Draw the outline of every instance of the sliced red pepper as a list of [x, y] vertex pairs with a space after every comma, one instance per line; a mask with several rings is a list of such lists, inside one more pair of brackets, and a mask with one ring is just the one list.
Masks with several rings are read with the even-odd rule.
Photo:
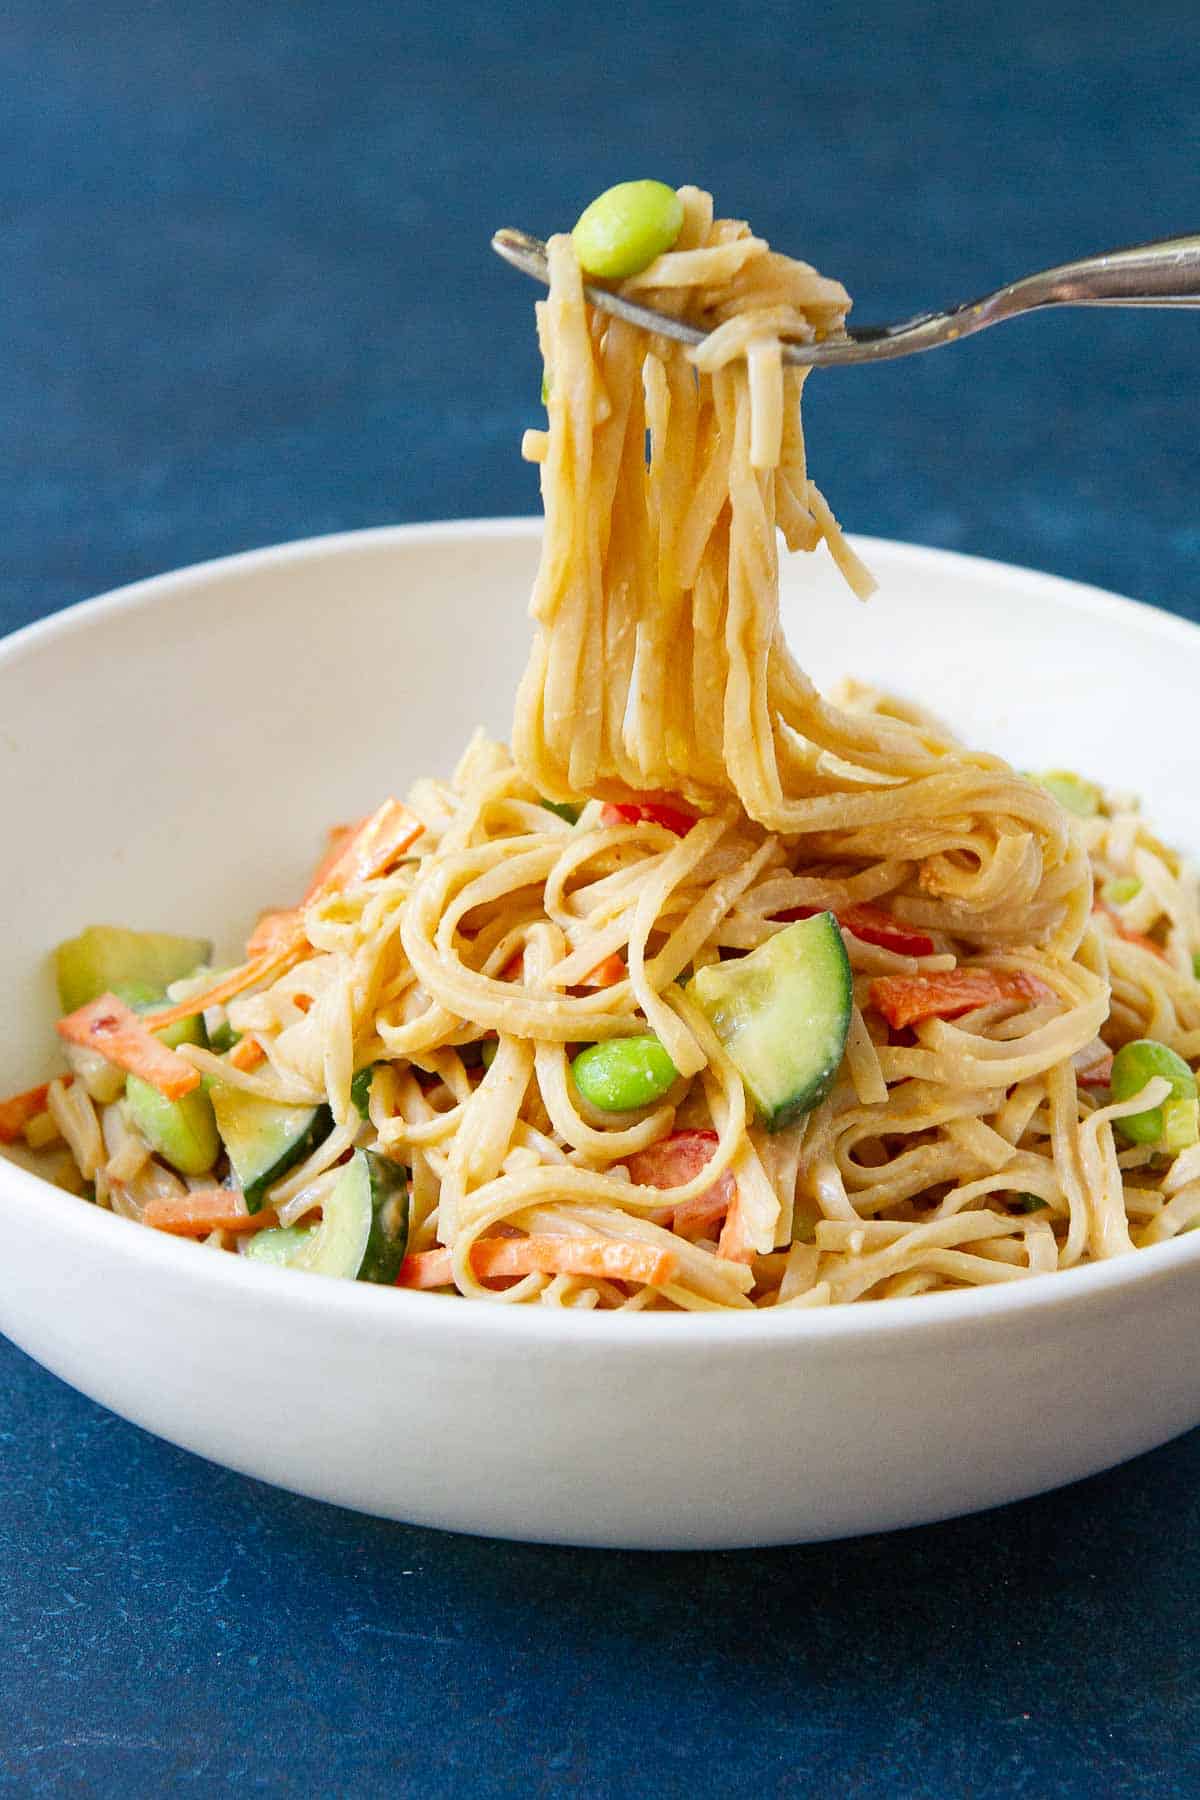
[[[709, 1128], [674, 1131], [667, 1137], [626, 1158], [626, 1168], [636, 1184], [668, 1189], [685, 1185], [702, 1173], [718, 1140], [718, 1134]], [[727, 1168], [705, 1192], [669, 1211], [663, 1222], [685, 1237], [694, 1237], [704, 1233], [726, 1216], [736, 1196], [736, 1179]]]
[[1108, 1087], [1111, 1083], [1113, 1063], [1113, 1056], [1110, 1054], [1083, 1070], [1077, 1072], [1076, 1079], [1080, 1086], [1101, 1088]]
[[1041, 980], [1027, 973], [964, 968], [928, 975], [878, 977], [870, 983], [870, 1003], [896, 1030], [928, 1018], [952, 1019], [978, 1007], [1003, 1001], [1035, 1001], [1053, 999], [1053, 993]]
[[617, 803], [609, 802], [602, 807], [601, 824], [608, 827], [623, 823], [636, 823], [644, 821], [655, 823], [681, 837], [686, 836], [696, 822], [696, 816], [685, 811], [672, 795], [658, 799], [647, 798], [643, 800]]
[[[900, 954], [919, 956], [934, 954], [934, 941], [926, 934], [899, 921], [883, 909], [862, 901], [835, 913], [839, 926], [861, 940]], [[774, 916], [788, 922], [812, 917], [829, 909], [815, 906], [799, 906]]]

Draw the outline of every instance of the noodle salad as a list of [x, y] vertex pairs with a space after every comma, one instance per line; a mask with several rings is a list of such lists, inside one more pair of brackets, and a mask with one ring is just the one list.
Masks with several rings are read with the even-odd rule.
[[[97, 1205], [161, 1231], [283, 1268], [491, 1301], [634, 1311], [813, 1307], [1026, 1279], [1160, 1242], [1200, 1222], [1200, 893], [1193, 868], [1152, 833], [1135, 801], [1066, 770], [1031, 777], [961, 745], [932, 714], [856, 684], [822, 697], [788, 652], [779, 624], [779, 550], [828, 551], [860, 598], [873, 586], [808, 472], [799, 405], [806, 371], [785, 364], [780, 346], [839, 333], [850, 303], [843, 288], [715, 212], [706, 192], [641, 181], [610, 190], [549, 245], [549, 295], [537, 309], [548, 426], [525, 433], [523, 453], [540, 468], [545, 520], [530, 659], [516, 699], [511, 748], [477, 735], [448, 779], [425, 777], [363, 819], [334, 827], [304, 895], [262, 914], [237, 968], [215, 971], [203, 939], [96, 924], [56, 949], [64, 1073], [0, 1104], [0, 1142], [35, 1153], [46, 1176]], [[707, 329], [693, 349], [588, 307], [583, 281], [600, 279]]]

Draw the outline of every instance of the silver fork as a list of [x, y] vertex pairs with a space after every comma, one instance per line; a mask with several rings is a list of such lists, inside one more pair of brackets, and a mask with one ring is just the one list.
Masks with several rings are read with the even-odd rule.
[[[1052, 306], [1200, 307], [1200, 236], [1187, 236], [1111, 251], [1035, 273], [986, 295], [940, 312], [927, 312], [894, 324], [849, 327], [845, 332], [815, 343], [784, 345], [784, 360], [796, 365], [825, 365], [873, 362], [937, 348], [1024, 313]], [[702, 329], [633, 301], [595, 283], [584, 284], [588, 302], [654, 333], [695, 344], [706, 335]], [[505, 228], [494, 233], [492, 247], [513, 266], [544, 284], [548, 279], [545, 243], [522, 232]]]

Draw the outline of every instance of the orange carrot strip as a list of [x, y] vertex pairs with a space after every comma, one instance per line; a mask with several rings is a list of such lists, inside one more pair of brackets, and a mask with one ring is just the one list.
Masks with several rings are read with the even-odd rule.
[[1013, 973], [988, 969], [960, 968], [942, 973], [916, 976], [883, 976], [870, 983], [870, 1003], [896, 1030], [931, 1017], [950, 1019], [978, 1007], [1003, 1001], [1032, 1001], [1053, 999], [1052, 991], [1036, 977], [1024, 972]]
[[143, 1021], [151, 1030], [157, 1030], [238, 996], [249, 988], [264, 984], [280, 975], [300, 960], [304, 952], [304, 945], [298, 941], [282, 946], [276, 951], [253, 958], [224, 976], [210, 988], [170, 1008], [142, 1014]]
[[315, 894], [321, 890], [326, 880], [338, 863], [348, 845], [368, 821], [366, 817], [351, 823], [330, 827], [327, 836], [327, 848], [312, 874], [306, 893], [306, 898]]
[[589, 1238], [548, 1234], [517, 1238], [491, 1238], [478, 1241], [472, 1251], [472, 1266], [481, 1277], [519, 1276], [536, 1271], [557, 1274], [574, 1274], [662, 1286], [672, 1278], [678, 1261], [672, 1252], [649, 1245], [599, 1237]]
[[200, 1086], [199, 1072], [164, 1044], [148, 1029], [150, 1023], [109, 992], [56, 1022], [58, 1034], [66, 1041], [95, 1051], [111, 1063], [140, 1077], [169, 1099], [178, 1099]]
[[1117, 913], [1098, 898], [1093, 905], [1093, 912], [1104, 914], [1109, 921], [1115, 934], [1123, 940], [1150, 952], [1162, 960], [1168, 960], [1167, 953], [1163, 946], [1149, 936], [1126, 925]]
[[603, 959], [583, 978], [579, 985], [584, 988], [597, 989], [612, 986], [624, 979], [627, 973], [626, 965], [619, 953], [614, 952]]
[[729, 1207], [718, 1243], [718, 1255], [727, 1260], [748, 1264], [753, 1263], [755, 1252], [748, 1239], [739, 1196], [735, 1186], [734, 1198]]
[[246, 945], [247, 957], [251, 960], [289, 947], [303, 935], [303, 916], [298, 908], [268, 910], [261, 915]]
[[301, 904], [306, 905], [319, 896], [336, 892], [382, 873], [411, 845], [424, 829], [420, 820], [394, 798], [389, 798], [351, 834], [332, 858], [327, 857], [319, 868]]
[[142, 1214], [143, 1223], [161, 1231], [184, 1236], [206, 1235], [217, 1228], [241, 1233], [276, 1224], [275, 1215], [269, 1210], [250, 1215], [241, 1191], [221, 1188], [194, 1191], [177, 1198], [154, 1198], [146, 1203]]
[[250, 988], [276, 978], [309, 953], [302, 910], [313, 900], [383, 872], [423, 831], [422, 823], [396, 800], [389, 799], [371, 816], [357, 825], [333, 827], [329, 851], [319, 865], [299, 907], [269, 910], [260, 917], [247, 943], [248, 960], [207, 991], [176, 1007], [146, 1017], [158, 1029], [210, 1006], [221, 1004]]
[[[597, 1237], [573, 1237], [557, 1233], [522, 1237], [487, 1238], [475, 1242], [470, 1257], [473, 1270], [480, 1279], [517, 1277], [532, 1273], [571, 1274], [661, 1286], [673, 1279], [678, 1259], [670, 1252], [650, 1245]], [[405, 1257], [397, 1284], [409, 1287], [433, 1287], [451, 1284], [452, 1253], [442, 1248]]]
[[265, 1053], [255, 1039], [243, 1036], [228, 1053], [227, 1060], [232, 1066], [243, 1072], [249, 1072], [266, 1060]]
[[397, 1282], [398, 1286], [419, 1289], [430, 1289], [453, 1285], [453, 1257], [450, 1249], [439, 1246], [431, 1250], [408, 1254], [403, 1260]]
[[[9, 1144], [16, 1142], [28, 1122], [46, 1109], [49, 1083], [47, 1083], [0, 1101], [0, 1143]], [[66, 1075], [59, 1078], [65, 1086], [70, 1085], [72, 1076]]]

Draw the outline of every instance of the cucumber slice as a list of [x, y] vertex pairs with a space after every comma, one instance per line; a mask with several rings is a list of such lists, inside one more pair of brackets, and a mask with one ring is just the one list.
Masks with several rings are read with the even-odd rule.
[[221, 1150], [212, 1104], [208, 1095], [200, 1087], [173, 1102], [139, 1077], [129, 1074], [125, 1087], [125, 1103], [129, 1119], [155, 1153], [183, 1175], [202, 1175], [213, 1167]]
[[709, 1019], [770, 1131], [779, 1130], [818, 1104], [832, 1085], [844, 1055], [852, 1008], [852, 975], [841, 932], [831, 912], [791, 924], [748, 955], [700, 969], [686, 990]]
[[363, 1120], [369, 1120], [369, 1098], [376, 1065], [372, 1063], [357, 1071], [352, 1078], [351, 1087], [351, 1099]]
[[408, 1189], [405, 1169], [368, 1151], [356, 1151], [342, 1171], [324, 1207], [321, 1227], [290, 1261], [288, 1266], [330, 1276], [393, 1285], [406, 1252], [408, 1233]]
[[247, 1239], [244, 1254], [258, 1261], [281, 1267], [289, 1266], [297, 1254], [319, 1232], [320, 1226], [277, 1227], [259, 1231]]
[[[149, 982], [131, 981], [120, 985], [112, 991], [136, 1012], [144, 1012], [165, 1008], [173, 997], [168, 995], [166, 988], [155, 989]], [[179, 1020], [154, 1034], [168, 1047], [176, 1048], [183, 1044], [205, 1045], [207, 1041], [202, 1015], [200, 1013]], [[212, 977], [204, 976], [205, 982]]]
[[89, 927], [76, 938], [61, 943], [54, 951], [60, 1002], [64, 1013], [70, 1013], [106, 991], [115, 991], [132, 983], [142, 983], [160, 995], [171, 982], [185, 976], [210, 959], [212, 946], [207, 940], [154, 932], [140, 932], [118, 927], [98, 925]]
[[388, 1159], [369, 1151], [356, 1152], [350, 1166], [352, 1170], [360, 1157], [365, 1164], [371, 1190], [372, 1224], [367, 1246], [358, 1274], [358, 1279], [384, 1285], [394, 1285], [407, 1250], [410, 1223], [408, 1170]]
[[[168, 985], [167, 998], [172, 1004], [204, 996], [233, 970], [228, 967], [219, 971], [206, 966], [187, 976]], [[201, 1041], [218, 1054], [224, 1053], [240, 1040], [240, 1035], [229, 1026], [224, 1006], [218, 1004], [197, 1015], [205, 1033]], [[168, 1041], [165, 1033], [160, 1033], [164, 1042]]]
[[306, 1154], [329, 1130], [332, 1122], [328, 1108], [279, 1104], [247, 1093], [220, 1082], [212, 1082], [210, 1093], [216, 1125], [251, 1214], [260, 1211], [266, 1189]]

